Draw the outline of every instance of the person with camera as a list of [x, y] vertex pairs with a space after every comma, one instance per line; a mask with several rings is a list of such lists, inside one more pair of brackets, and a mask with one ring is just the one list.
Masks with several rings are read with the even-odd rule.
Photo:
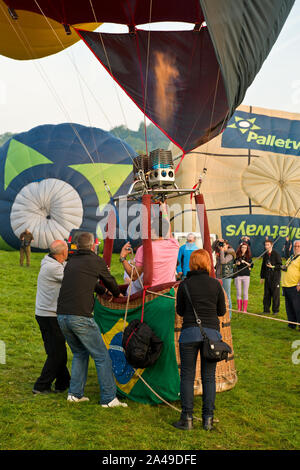
[[24, 254], [26, 258], [26, 264], [28, 268], [30, 265], [31, 246], [31, 242], [35, 239], [34, 238], [32, 234], [27, 227], [24, 232], [21, 233], [19, 238], [21, 243], [20, 246], [20, 266], [23, 266], [24, 260]]
[[250, 282], [250, 272], [253, 267], [253, 264], [251, 256], [251, 252], [250, 247], [247, 242], [243, 242], [238, 248], [236, 252], [235, 266], [237, 270], [234, 276], [234, 281], [237, 293], [237, 306], [239, 311], [247, 312], [248, 300], [248, 293]]
[[264, 284], [264, 295], [263, 300], [264, 314], [270, 313], [271, 303], [274, 316], [279, 313], [280, 303], [280, 290], [281, 268], [282, 263], [280, 254], [275, 250], [273, 248], [273, 242], [270, 240], [266, 240], [264, 245], [265, 249], [262, 261], [260, 277], [261, 278], [260, 282]]
[[[179, 342], [181, 364], [180, 369], [181, 373], [180, 392], [182, 410], [180, 420], [172, 424], [178, 429], [187, 430], [193, 429], [194, 383], [197, 357], [200, 350], [201, 366], [201, 379], [203, 388], [202, 401], [202, 408], [203, 428], [210, 431], [213, 427], [213, 420], [216, 390], [216, 381], [215, 377], [216, 367], [216, 362], [211, 362], [204, 357], [203, 350], [203, 337], [195, 316], [194, 309], [208, 338], [213, 341], [221, 340], [219, 321], [218, 317], [226, 314], [226, 308], [224, 292], [219, 281], [209, 276], [211, 265], [209, 253], [203, 249], [199, 249], [192, 252], [189, 263], [190, 269], [185, 280], [181, 282], [178, 288], [176, 302], [177, 314], [183, 317], [183, 322]], [[184, 284], [186, 284], [187, 292]]]
[[[282, 266], [283, 273], [282, 274], [282, 282], [283, 294], [285, 298], [285, 302], [287, 317], [288, 320], [295, 323], [300, 323], [300, 240], [295, 240], [293, 246], [294, 252], [290, 258], [289, 258], [284, 266]], [[288, 327], [292, 329], [296, 329], [296, 325], [289, 323]], [[300, 331], [300, 326], [298, 328]]]
[[233, 273], [233, 267], [236, 255], [234, 250], [229, 244], [227, 240], [219, 239], [214, 242], [213, 246], [216, 256], [216, 265], [215, 269], [217, 278], [222, 280], [222, 284], [227, 296], [228, 300], [230, 316], [231, 317], [232, 304], [231, 295], [231, 284]]
[[[171, 227], [166, 205], [165, 203], [160, 203], [161, 217], [159, 215], [155, 216], [151, 219], [151, 234], [153, 265], [153, 273], [152, 284], [153, 286], [176, 281], [176, 269], [179, 246], [178, 241], [172, 236]], [[120, 254], [120, 261], [123, 265], [125, 271], [130, 278], [134, 281], [141, 278], [141, 276], [144, 270], [144, 249], [143, 245], [137, 249], [134, 260], [135, 266], [132, 266], [126, 259], [129, 254], [132, 250], [130, 242], [127, 242], [122, 248]]]

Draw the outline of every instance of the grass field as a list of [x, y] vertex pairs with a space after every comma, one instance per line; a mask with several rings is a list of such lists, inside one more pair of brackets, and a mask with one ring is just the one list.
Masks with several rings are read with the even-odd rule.
[[[6, 364], [0, 364], [0, 450], [129, 450], [231, 450], [300, 449], [300, 420], [299, 404], [300, 394], [299, 380], [300, 364], [291, 361], [296, 339], [300, 350], [300, 331], [291, 330], [283, 323], [236, 313], [232, 313], [232, 331], [236, 366], [238, 374], [238, 382], [232, 390], [217, 394], [215, 415], [220, 421], [213, 432], [204, 432], [197, 422], [192, 432], [177, 431], [170, 424], [179, 417], [177, 412], [166, 405], [151, 406], [128, 402], [128, 409], [103, 409], [98, 405], [99, 393], [94, 363], [90, 361], [89, 375], [85, 393], [90, 399], [89, 403], [75, 404], [66, 402], [66, 393], [57, 395], [33, 396], [32, 387], [41, 370], [45, 357], [41, 335], [34, 316], [36, 282], [41, 259], [44, 255], [32, 253], [32, 266], [21, 268], [18, 264], [18, 253], [0, 251], [0, 338], [6, 345]], [[261, 313], [263, 287], [259, 283], [260, 261], [256, 261], [252, 272], [248, 311]], [[122, 282], [122, 272], [116, 255], [114, 255], [111, 272]], [[195, 397], [195, 416], [201, 416], [201, 397]], [[279, 318], [286, 319], [283, 297], [282, 298]], [[235, 290], [232, 286], [233, 308], [236, 308]], [[69, 365], [71, 365], [71, 353], [69, 353]], [[175, 402], [176, 407], [180, 407], [180, 402]]]

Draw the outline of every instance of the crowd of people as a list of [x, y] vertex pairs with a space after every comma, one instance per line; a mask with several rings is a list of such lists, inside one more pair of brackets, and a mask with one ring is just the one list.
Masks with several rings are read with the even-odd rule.
[[[128, 406], [118, 398], [111, 360], [93, 315], [95, 296], [106, 294], [116, 297], [122, 296], [120, 288], [103, 259], [94, 253], [94, 236], [84, 231], [79, 237], [76, 253], [68, 258], [68, 246], [64, 240], [56, 240], [51, 244], [50, 251], [42, 261], [37, 283], [36, 308], [36, 319], [41, 332], [47, 357], [40, 375], [36, 381], [32, 390], [35, 395], [50, 393], [54, 384], [54, 392], [59, 393], [68, 390], [67, 401], [76, 403], [90, 400], [84, 393], [88, 372], [89, 358], [94, 359], [100, 390], [100, 406], [107, 408]], [[203, 339], [194, 314], [194, 310], [200, 319], [206, 334], [211, 340], [216, 341], [221, 338], [219, 320], [226, 312], [224, 290], [228, 298], [230, 314], [232, 309], [231, 292], [232, 278], [236, 287], [238, 310], [247, 312], [249, 287], [252, 267], [251, 242], [248, 238], [241, 239], [236, 251], [224, 239], [217, 239], [213, 244], [216, 260], [215, 268], [216, 278], [209, 276], [211, 269], [211, 258], [208, 251], [197, 248], [195, 234], [189, 234], [185, 245], [181, 247], [171, 233], [170, 224], [162, 207], [162, 217], [152, 221], [153, 286], [181, 280], [177, 291], [176, 308], [178, 314], [184, 318], [179, 343], [181, 363], [181, 382], [180, 391], [182, 410], [180, 420], [172, 424], [177, 428], [186, 430], [193, 428], [193, 388], [197, 355], [200, 350], [201, 362], [201, 376], [203, 387], [203, 403], [202, 408], [203, 428], [209, 430], [213, 428], [213, 416], [216, 388], [215, 372], [216, 364], [205, 359], [202, 354]], [[265, 240], [260, 276], [264, 284], [263, 313], [269, 313], [271, 307], [275, 315], [279, 313], [280, 291], [280, 281], [284, 291], [287, 315], [290, 328], [295, 328], [294, 322], [300, 322], [300, 241], [295, 241], [292, 249], [288, 248], [290, 256], [284, 265], [271, 240]], [[143, 289], [144, 254], [142, 245], [136, 249], [134, 260], [130, 243], [126, 243], [120, 253], [120, 261], [124, 269], [124, 278], [129, 285], [131, 295]], [[73, 355], [71, 373], [68, 372], [66, 341]], [[189, 290], [191, 302], [187, 299], [184, 285]], [[32, 235], [27, 230], [26, 236], [31, 243]], [[130, 253], [132, 259], [127, 260]]]
[[[280, 287], [282, 287], [282, 291], [285, 298], [285, 305], [289, 328], [296, 329], [295, 323], [300, 323], [300, 240], [295, 240], [293, 244], [287, 236], [282, 250], [284, 257], [274, 248], [274, 241], [266, 237], [261, 255], [262, 259], [260, 273], [260, 283], [264, 284], [263, 305], [263, 310], [262, 314], [269, 314], [278, 315], [280, 307]], [[236, 289], [237, 307], [239, 311], [247, 312], [251, 270], [254, 266], [251, 253], [251, 242], [249, 237], [244, 237], [239, 240], [239, 245], [236, 251], [232, 248], [226, 240], [221, 239], [217, 239], [213, 244], [217, 259], [216, 266], [216, 276], [221, 279], [225, 291], [228, 298], [230, 314], [231, 315], [232, 304], [231, 299], [231, 283], [233, 278]]]

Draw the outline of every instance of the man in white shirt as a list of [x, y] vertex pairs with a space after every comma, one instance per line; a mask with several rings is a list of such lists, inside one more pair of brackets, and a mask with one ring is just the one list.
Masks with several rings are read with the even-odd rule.
[[35, 394], [43, 394], [51, 392], [51, 385], [55, 379], [55, 392], [61, 392], [69, 388], [70, 375], [66, 365], [67, 363], [67, 353], [65, 339], [58, 324], [56, 312], [57, 308], [57, 301], [64, 273], [64, 269], [68, 255], [68, 248], [67, 243], [61, 240], [55, 240], [50, 246], [50, 253], [45, 256], [42, 261], [37, 283], [36, 306], [35, 311], [36, 319], [39, 325], [42, 336], [47, 357], [40, 376], [35, 383], [32, 392]]

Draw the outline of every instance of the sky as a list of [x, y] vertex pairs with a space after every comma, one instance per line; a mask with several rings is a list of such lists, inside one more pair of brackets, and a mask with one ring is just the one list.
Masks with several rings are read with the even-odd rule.
[[[135, 131], [143, 119], [143, 115], [126, 95], [112, 80], [88, 48], [81, 41], [61, 53], [39, 60], [19, 61], [0, 56], [0, 134], [7, 132], [23, 132], [42, 124], [57, 124], [63, 122], [72, 122], [101, 128], [107, 130], [119, 125], [124, 125]], [[285, 24], [277, 41], [254, 81], [247, 91], [243, 104], [298, 113], [300, 113], [300, 0], [296, 0], [293, 8]], [[108, 26], [108, 31], [114, 31], [114, 26]]]

